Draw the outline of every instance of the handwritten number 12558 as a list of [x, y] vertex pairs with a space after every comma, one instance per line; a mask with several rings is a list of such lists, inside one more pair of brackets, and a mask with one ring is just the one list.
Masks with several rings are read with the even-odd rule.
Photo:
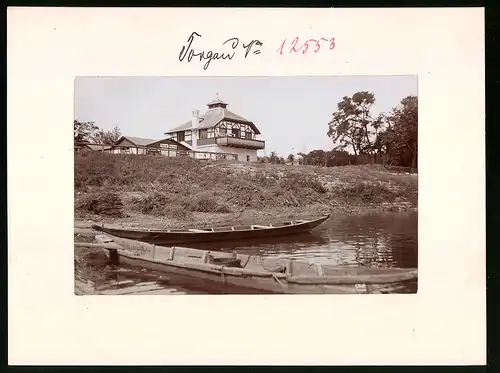
[[[289, 45], [287, 45], [287, 39], [284, 40], [280, 46], [277, 51], [281, 56], [287, 49], [289, 53], [296, 52], [296, 53], [301, 51], [303, 55], [309, 50], [317, 53], [321, 48], [321, 42], [328, 42], [329, 49], [332, 50], [335, 48], [335, 38], [326, 39], [328, 38], [312, 39], [306, 40], [303, 44], [299, 43], [299, 38], [295, 37]], [[311, 47], [311, 49], [308, 48]]]

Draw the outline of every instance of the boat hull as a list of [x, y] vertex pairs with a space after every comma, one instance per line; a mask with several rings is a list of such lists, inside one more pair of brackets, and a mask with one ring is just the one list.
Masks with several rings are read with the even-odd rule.
[[404, 289], [406, 280], [399, 283], [377, 284], [340, 284], [336, 285], [326, 284], [298, 284], [290, 283], [282, 279], [276, 279], [272, 275], [266, 276], [248, 276], [244, 277], [233, 275], [229, 273], [223, 274], [209, 272], [202, 269], [185, 268], [181, 266], [163, 263], [156, 261], [132, 256], [121, 253], [119, 255], [120, 265], [141, 269], [163, 274], [167, 276], [170, 274], [183, 277], [195, 278], [201, 280], [208, 281], [222, 285], [227, 292], [231, 292], [231, 288], [244, 289], [248, 289], [256, 292], [272, 294], [372, 294], [393, 292]]
[[241, 229], [224, 231], [204, 232], [176, 232], [164, 230], [127, 229], [123, 228], [93, 225], [93, 229], [118, 237], [164, 246], [198, 243], [221, 242], [247, 240], [264, 239], [272, 237], [284, 236], [303, 233], [316, 227], [328, 219], [329, 215], [317, 219], [298, 224], [260, 229]]

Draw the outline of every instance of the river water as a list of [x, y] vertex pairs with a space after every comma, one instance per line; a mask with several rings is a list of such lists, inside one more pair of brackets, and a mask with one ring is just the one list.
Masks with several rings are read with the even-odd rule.
[[[214, 249], [256, 254], [264, 256], [281, 258], [304, 259], [322, 264], [349, 266], [418, 268], [418, 211], [405, 211], [403, 212], [339, 213], [332, 214], [331, 218], [307, 234], [297, 235], [264, 243], [247, 241], [227, 243], [223, 246], [203, 245], [205, 249]], [[149, 294], [223, 294], [215, 285], [211, 285], [195, 279], [178, 279], [171, 277], [166, 285], [158, 285], [156, 290], [143, 292]], [[114, 282], [126, 279], [132, 286], [140, 280], [131, 280], [130, 273], [126, 276], [122, 271], [111, 277]], [[416, 282], [408, 284], [407, 293], [416, 293]], [[233, 290], [238, 293], [238, 289]]]

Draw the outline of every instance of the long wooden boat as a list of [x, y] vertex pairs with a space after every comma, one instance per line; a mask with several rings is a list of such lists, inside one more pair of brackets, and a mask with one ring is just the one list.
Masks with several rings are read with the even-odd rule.
[[325, 215], [318, 218], [307, 220], [296, 220], [266, 225], [258, 225], [230, 226], [206, 228], [164, 229], [152, 229], [126, 228], [118, 226], [108, 225], [91, 225], [95, 230], [110, 234], [116, 237], [131, 239], [159, 245], [179, 245], [193, 243], [218, 242], [251, 239], [260, 239], [270, 237], [282, 236], [300, 233], [313, 229], [328, 219], [331, 215]]
[[[408, 282], [417, 280], [418, 274], [417, 269], [391, 268], [357, 268], [315, 264], [302, 261], [276, 259], [244, 254], [216, 252], [182, 247], [162, 247], [138, 241], [98, 234], [95, 245], [109, 250], [112, 263], [168, 275], [183, 276], [218, 283], [229, 288], [234, 287], [267, 293], [298, 294], [341, 294], [405, 292]], [[84, 246], [93, 245], [86, 243], [75, 243], [75, 245]]]

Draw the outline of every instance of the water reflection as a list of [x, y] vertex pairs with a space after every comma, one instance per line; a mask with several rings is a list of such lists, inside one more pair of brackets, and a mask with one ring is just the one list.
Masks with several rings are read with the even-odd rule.
[[404, 268], [411, 267], [416, 268], [418, 264], [418, 214], [415, 210], [408, 212], [376, 212], [360, 214], [335, 214], [327, 221], [309, 233], [261, 242], [252, 242], [247, 240], [243, 242], [227, 242], [223, 244], [199, 245], [193, 247], [215, 250], [235, 250], [260, 255], [284, 258], [303, 259], [324, 264], [359, 266], [399, 267]]
[[309, 232], [300, 233], [282, 237], [273, 237], [250, 239], [246, 239], [243, 241], [239, 241], [235, 240], [223, 242], [194, 243], [187, 245], [181, 245], [184, 246], [188, 246], [194, 248], [208, 250], [213, 250], [228, 251], [238, 249], [244, 249], [260, 247], [278, 246], [289, 247], [295, 245], [305, 246], [310, 245], [327, 244], [330, 240], [326, 237]]
[[119, 268], [114, 267], [108, 269], [105, 281], [97, 283], [97, 290], [100, 294], [107, 295], [117, 295], [121, 294], [140, 295], [193, 294], [262, 294], [265, 292], [246, 288], [242, 288], [234, 286], [228, 287], [221, 284], [189, 277], [185, 276], [181, 276], [171, 273], [167, 275], [148, 270], [141, 271], [136, 268], [128, 268], [123, 266]]

